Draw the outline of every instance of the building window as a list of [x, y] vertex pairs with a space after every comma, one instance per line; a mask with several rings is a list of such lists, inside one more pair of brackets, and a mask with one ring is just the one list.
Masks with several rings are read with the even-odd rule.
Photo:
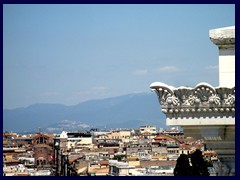
[[43, 144], [44, 141], [42, 140], [45, 138], [41, 137], [39, 139], [39, 143], [42, 144]]

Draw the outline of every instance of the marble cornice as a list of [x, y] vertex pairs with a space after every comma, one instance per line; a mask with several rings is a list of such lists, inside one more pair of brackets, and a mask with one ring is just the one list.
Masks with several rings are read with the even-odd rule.
[[209, 33], [210, 40], [215, 44], [221, 48], [235, 47], [235, 26], [231, 26], [229, 27], [214, 29], [210, 30]]
[[150, 85], [150, 87], [157, 95], [163, 112], [167, 114], [172, 113], [189, 113], [187, 112], [197, 113], [218, 112], [216, 113], [227, 112], [231, 113], [235, 112], [235, 87], [231, 88], [225, 87], [213, 87], [206, 83], [199, 83], [195, 88], [183, 87], [183, 86], [176, 88], [165, 84], [160, 82], [155, 82]]

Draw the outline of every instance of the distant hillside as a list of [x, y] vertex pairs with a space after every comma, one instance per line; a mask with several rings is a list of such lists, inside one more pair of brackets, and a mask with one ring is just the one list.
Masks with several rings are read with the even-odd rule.
[[73, 106], [68, 106], [57, 104], [37, 104], [31, 105], [25, 108], [18, 108], [10, 110], [7, 109], [3, 111], [3, 131], [10, 131], [21, 132], [26, 131], [36, 131], [40, 128], [41, 131], [45, 131], [52, 132], [64, 130], [73, 131], [94, 127], [99, 128], [138, 128], [139, 126], [147, 124], [165, 128], [166, 126], [165, 115], [161, 112], [159, 103], [155, 94], [153, 93], [135, 93], [137, 94], [132, 94], [104, 99], [87, 101]]

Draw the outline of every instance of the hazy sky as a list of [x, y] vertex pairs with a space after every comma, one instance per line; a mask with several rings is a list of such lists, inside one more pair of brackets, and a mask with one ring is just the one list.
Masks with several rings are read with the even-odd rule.
[[159, 81], [176, 87], [181, 86], [194, 86], [201, 82], [206, 82], [214, 86], [218, 86], [218, 48], [209, 40], [209, 30], [212, 29], [235, 25], [235, 5], [170, 5], [159, 4], [151, 5], [63, 5], [12, 5], [3, 5], [3, 109], [9, 108], [24, 107], [36, 103], [58, 103], [68, 105], [74, 105], [87, 100], [104, 98], [138, 92], [151, 92], [149, 86], [152, 82]]

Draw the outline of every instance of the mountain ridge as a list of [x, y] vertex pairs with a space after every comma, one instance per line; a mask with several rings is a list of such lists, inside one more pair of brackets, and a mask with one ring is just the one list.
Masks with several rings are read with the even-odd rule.
[[[154, 93], [133, 93], [125, 95], [107, 98], [103, 99], [91, 100], [69, 106], [53, 103], [36, 103], [24, 108], [8, 109], [3, 110], [3, 131], [9, 131], [22, 132], [41, 128], [41, 130], [47, 131], [56, 129], [60, 130], [61, 129], [76, 130], [80, 128], [92, 128], [90, 127], [99, 128], [136, 128], [141, 125], [148, 124], [154, 125], [158, 127], [166, 127], [165, 119], [165, 115], [161, 112], [158, 100]], [[69, 127], [71, 123], [73, 127]], [[70, 124], [67, 124], [68, 120]]]

